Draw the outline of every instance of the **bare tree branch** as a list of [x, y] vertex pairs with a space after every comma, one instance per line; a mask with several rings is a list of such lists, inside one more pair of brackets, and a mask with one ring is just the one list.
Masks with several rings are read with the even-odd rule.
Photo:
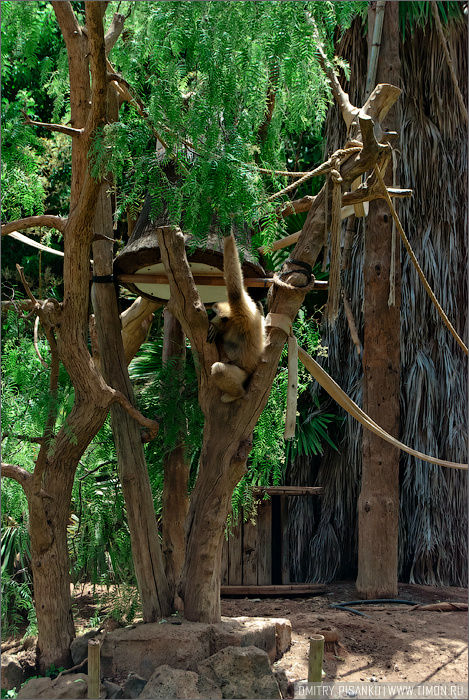
[[40, 444], [43, 442], [43, 437], [33, 437], [21, 434], [14, 434], [7, 432], [3, 432], [2, 436], [2, 440], [5, 438], [11, 438], [16, 439], [22, 441]]
[[1, 477], [11, 478], [19, 483], [22, 487], [25, 493], [29, 493], [30, 491], [32, 480], [32, 474], [23, 468], [17, 465], [1, 462]]
[[29, 116], [24, 110], [21, 110], [22, 115], [23, 114], [26, 124], [37, 127], [41, 127], [53, 132], [60, 132], [66, 134], [70, 136], [81, 136], [83, 133], [83, 129], [76, 129], [72, 127], [65, 125], [50, 123], [45, 123], [33, 120]]
[[124, 15], [116, 12], [113, 17], [110, 25], [105, 35], [105, 51], [107, 55], [110, 52], [122, 32], [124, 27], [125, 19], [126, 19]]
[[17, 230], [23, 230], [27, 228], [45, 226], [45, 227], [54, 228], [63, 233], [68, 219], [53, 215], [43, 215], [32, 216], [6, 223], [1, 226], [1, 233], [2, 237]]
[[148, 431], [145, 437], [145, 442], [151, 441], [157, 434], [159, 429], [159, 424], [158, 422], [145, 417], [139, 410], [134, 407], [130, 401], [126, 398], [122, 392], [112, 389], [110, 389], [111, 402], [117, 403], [123, 407], [131, 417], [135, 419], [139, 424], [148, 429]]

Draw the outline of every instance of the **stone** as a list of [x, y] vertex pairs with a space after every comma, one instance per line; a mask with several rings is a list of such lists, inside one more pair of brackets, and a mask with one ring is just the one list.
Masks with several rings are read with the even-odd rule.
[[156, 668], [167, 663], [169, 655], [173, 667], [188, 670], [196, 670], [197, 664], [202, 660], [210, 656], [210, 625], [202, 623], [184, 621], [182, 625], [174, 625], [167, 623], [154, 623], [138, 624], [132, 628], [121, 628], [108, 633], [101, 647], [101, 669], [104, 677], [112, 677], [119, 673], [132, 671], [148, 680]]
[[270, 618], [248, 617], [244, 616], [235, 618], [223, 617], [221, 623], [212, 625], [213, 634], [211, 648], [212, 654], [227, 646], [255, 646], [266, 651], [271, 662], [281, 657], [290, 646], [291, 642], [291, 624], [289, 620], [280, 618]]
[[67, 698], [75, 700], [79, 700], [87, 697], [88, 683], [86, 674], [78, 673], [80, 674], [69, 674], [53, 680], [49, 678], [40, 678], [32, 679], [22, 687], [16, 697], [20, 700], [31, 700], [37, 698], [43, 698], [47, 700], [53, 700], [61, 698]]
[[198, 663], [228, 646], [255, 646], [265, 651], [272, 662], [283, 655], [291, 644], [291, 624], [289, 620], [278, 618], [243, 617], [233, 618], [224, 617], [220, 623], [215, 624], [192, 622], [181, 619], [181, 624], [175, 625], [171, 621], [159, 623], [142, 623], [108, 632], [101, 647], [101, 669], [104, 677], [111, 678], [117, 674], [133, 672], [148, 680], [157, 668], [170, 662], [171, 667], [184, 670], [197, 671]]
[[292, 626], [290, 620], [282, 618], [272, 618], [272, 622], [275, 624], [276, 636], [276, 660], [280, 659], [283, 655], [291, 647]]
[[127, 678], [122, 690], [123, 694], [122, 697], [129, 698], [135, 698], [139, 697], [142, 691], [147, 683], [147, 679], [143, 678], [135, 673], [130, 673]]
[[73, 665], [77, 665], [81, 663], [87, 657], [88, 653], [88, 641], [98, 635], [99, 631], [98, 629], [92, 629], [83, 635], [75, 638], [72, 642], [70, 646], [70, 650], [72, 658]]
[[106, 698], [112, 699], [117, 698], [123, 698], [124, 696], [123, 689], [117, 684], [103, 679], [103, 685], [106, 691]]
[[19, 689], [25, 678], [22, 666], [16, 656], [2, 653], [1, 664], [1, 688], [5, 690]]
[[200, 677], [205, 677], [221, 688], [223, 698], [276, 699], [281, 699], [279, 687], [271, 668], [268, 654], [263, 650], [253, 646], [228, 646], [197, 665]]
[[180, 669], [175, 669], [167, 665], [162, 665], [155, 670], [139, 697], [141, 698], [160, 699], [171, 699], [190, 698], [196, 699], [201, 698], [209, 700], [217, 700], [222, 698], [221, 689], [208, 679], [202, 678], [196, 673], [192, 671], [187, 671]]
[[278, 684], [282, 698], [288, 698], [291, 693], [290, 692], [291, 689], [290, 686], [291, 685], [286, 674], [285, 670], [282, 668], [276, 668], [273, 672], [276, 680]]

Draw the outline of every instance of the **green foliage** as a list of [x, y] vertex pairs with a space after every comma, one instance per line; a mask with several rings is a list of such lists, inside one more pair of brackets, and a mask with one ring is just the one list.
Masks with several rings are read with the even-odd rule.
[[[399, 22], [403, 40], [405, 40], [405, 35], [406, 31], [412, 32], [416, 26], [423, 26], [434, 23], [431, 4], [425, 1], [413, 1], [409, 2], [400, 3], [399, 8]], [[447, 23], [450, 19], [458, 17], [463, 17], [464, 3], [456, 1], [444, 2], [438, 1], [437, 4], [440, 17], [443, 23]]]
[[[317, 60], [313, 33], [306, 20], [305, 10], [312, 12], [330, 53], [333, 33], [345, 28], [366, 3], [328, 2], [236, 3], [149, 2], [133, 4], [131, 20], [126, 24], [125, 40], [117, 43], [112, 52], [112, 60], [144, 101], [152, 124], [164, 137], [169, 149], [166, 158], [159, 158], [153, 146], [155, 137], [149, 126], [131, 109], [124, 109], [119, 123], [105, 127], [102, 138], [95, 141], [92, 151], [95, 173], [113, 169], [118, 183], [119, 216], [128, 208], [134, 208], [148, 189], [152, 197], [155, 217], [167, 206], [169, 219], [203, 241], [214, 216], [221, 230], [228, 228], [233, 217], [239, 227], [265, 216], [268, 223], [266, 234], [267, 241], [273, 240], [272, 206], [265, 201], [268, 192], [285, 186], [284, 178], [260, 175], [251, 165], [257, 164], [285, 169], [289, 139], [307, 131], [318, 138], [330, 98], [330, 91]], [[263, 137], [259, 138], [259, 129], [265, 120], [267, 90], [275, 91], [275, 109]], [[177, 184], [169, 180], [164, 171], [170, 152], [178, 154], [176, 169], [179, 176]]]

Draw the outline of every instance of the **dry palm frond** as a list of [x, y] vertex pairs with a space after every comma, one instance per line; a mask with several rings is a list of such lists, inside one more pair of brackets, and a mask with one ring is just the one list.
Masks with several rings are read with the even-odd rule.
[[[456, 104], [450, 76], [445, 62], [441, 58], [437, 35], [432, 28], [417, 26], [401, 45], [402, 81], [399, 184], [414, 189], [413, 199], [399, 202], [399, 215], [421, 265], [432, 286], [437, 289], [440, 302], [466, 344], [468, 335], [466, 205], [467, 201], [467, 133]], [[465, 356], [441, 322], [404, 251], [402, 255], [401, 346], [401, 440], [415, 448], [451, 460], [465, 458], [467, 451], [467, 366]], [[400, 580], [441, 585], [467, 585], [467, 473], [427, 465], [406, 454], [401, 456], [399, 567]], [[356, 569], [357, 537], [357, 503], [360, 486], [362, 454], [362, 431], [350, 416], [345, 417], [340, 454], [328, 449], [319, 466], [302, 464], [300, 471], [325, 489], [319, 516], [308, 499], [294, 511], [296, 535], [311, 534], [309, 554], [298, 552], [292, 567], [295, 580], [325, 581], [354, 576]], [[362, 360], [356, 354], [343, 309], [332, 330], [326, 323], [323, 329], [324, 343], [328, 348], [327, 370], [356, 402], [361, 405]], [[353, 104], [362, 104], [366, 71], [366, 40], [361, 22], [357, 19], [343, 38], [337, 52], [349, 62], [352, 77], [346, 89]], [[342, 273], [343, 291], [349, 298], [360, 338], [363, 334], [363, 232], [361, 219], [353, 242], [351, 263]], [[461, 88], [467, 101], [467, 29], [463, 20], [451, 19], [447, 35]], [[337, 109], [330, 110], [327, 126], [327, 148], [332, 151], [342, 143], [346, 134]], [[293, 465], [291, 481], [298, 475], [298, 465]]]

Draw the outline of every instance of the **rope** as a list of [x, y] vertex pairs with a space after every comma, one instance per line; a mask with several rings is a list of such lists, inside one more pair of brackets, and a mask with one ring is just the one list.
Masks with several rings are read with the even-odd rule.
[[[299, 346], [298, 351], [299, 358], [307, 370], [326, 392], [346, 411], [366, 428], [393, 446], [421, 460], [443, 467], [462, 470], [467, 470], [469, 465], [439, 459], [413, 449], [398, 440], [389, 434], [382, 428], [353, 401], [311, 356]], [[282, 329], [288, 336], [291, 331], [291, 319], [285, 314], [269, 314], [265, 324]]]
[[338, 157], [334, 156], [331, 159], [333, 166], [331, 170], [331, 178], [333, 182], [332, 205], [330, 235], [330, 258], [329, 281], [329, 287], [327, 307], [327, 314], [330, 321], [334, 322], [337, 317], [339, 308], [341, 279], [340, 278], [341, 256], [341, 218], [342, 196], [342, 178], [338, 169], [340, 166]]
[[468, 348], [455, 329], [448, 318], [438, 301], [420, 266], [400, 221], [386, 187], [379, 168], [375, 165], [374, 170], [382, 188], [383, 194], [388, 204], [392, 216], [395, 222], [400, 235], [418, 274], [429, 296], [441, 318], [451, 333], [467, 356], [469, 353]]
[[296, 426], [298, 383], [298, 345], [297, 340], [292, 331], [292, 323], [290, 318], [284, 314], [269, 313], [266, 318], [265, 323], [266, 327], [277, 327], [284, 331], [288, 338], [288, 378], [287, 405], [285, 421], [284, 439], [288, 440], [293, 438], [295, 434]]
[[[389, 278], [389, 285], [390, 285], [388, 301], [388, 307], [395, 306], [396, 273], [396, 251], [397, 237], [396, 224], [393, 218], [392, 226], [391, 245], [391, 254]], [[393, 177], [393, 187], [397, 187], [397, 155], [394, 148], [392, 151]]]

